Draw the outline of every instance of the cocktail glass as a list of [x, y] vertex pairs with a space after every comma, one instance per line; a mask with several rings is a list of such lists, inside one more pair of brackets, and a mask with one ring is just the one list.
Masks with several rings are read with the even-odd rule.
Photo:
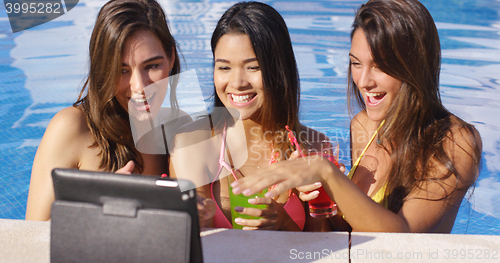
[[[319, 195], [314, 199], [309, 201], [309, 212], [312, 217], [319, 218], [326, 218], [331, 217], [337, 214], [337, 207], [336, 205], [327, 194], [322, 186], [315, 190], [319, 190]], [[334, 164], [339, 167], [338, 161], [339, 153], [339, 143], [336, 141], [332, 141], [326, 140], [320, 142], [320, 149], [308, 149], [304, 151], [304, 155], [307, 155], [311, 159], [319, 158], [328, 160]]]
[[266, 192], [267, 194], [268, 189], [265, 189], [259, 193], [251, 196], [245, 196], [242, 194], [237, 195], [233, 194], [231, 185], [230, 187], [229, 185], [229, 194], [231, 207], [231, 211], [232, 223], [233, 229], [242, 229], [243, 227], [242, 225], [236, 224], [234, 220], [237, 218], [250, 219], [258, 219], [262, 217], [251, 216], [243, 214], [241, 214], [235, 211], [234, 208], [238, 206], [247, 208], [250, 207], [262, 209], [266, 209], [266, 205], [264, 204], [255, 205], [248, 203], [248, 199], [263, 197]]

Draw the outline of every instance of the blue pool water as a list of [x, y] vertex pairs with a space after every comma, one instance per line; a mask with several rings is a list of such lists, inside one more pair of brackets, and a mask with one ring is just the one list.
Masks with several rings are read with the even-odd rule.
[[[72, 104], [76, 99], [86, 72], [89, 38], [97, 12], [106, 1], [80, 0], [79, 4], [67, 14], [43, 25], [21, 32], [13, 34], [8, 21], [4, 5], [0, 6], [0, 218], [24, 219], [32, 163], [37, 147], [50, 120], [57, 111]], [[500, 0], [443, 0], [439, 1], [423, 0], [424, 5], [429, 9], [435, 20], [441, 37], [443, 63], [441, 78], [442, 99], [447, 108], [463, 119], [475, 125], [483, 138], [483, 166], [472, 197], [462, 203], [452, 234], [500, 234], [500, 162]], [[346, 111], [346, 73], [348, 58], [350, 26], [355, 10], [363, 1], [338, 0], [334, 1], [264, 1], [277, 9], [284, 17], [290, 30], [301, 77], [301, 119], [304, 124], [316, 129], [341, 142], [342, 161], [347, 164], [349, 116]], [[159, 0], [168, 13], [174, 34], [186, 61], [185, 69], [195, 69], [204, 95], [210, 96], [212, 88], [211, 68], [212, 58], [209, 41], [214, 25], [225, 10], [235, 2], [229, 1], [175, 1]]]

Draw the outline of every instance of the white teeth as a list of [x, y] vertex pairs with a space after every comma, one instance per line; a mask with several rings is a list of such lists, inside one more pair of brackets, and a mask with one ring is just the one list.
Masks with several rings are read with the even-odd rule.
[[385, 94], [385, 92], [377, 92], [379, 93], [371, 92], [366, 92], [365, 94], [368, 96], [372, 97], [379, 96]]
[[240, 96], [233, 94], [231, 94], [233, 101], [240, 103], [242, 103], [250, 101], [253, 97], [253, 95], [246, 95]]
[[130, 99], [137, 103], [145, 103], [145, 102], [150, 100], [153, 97], [154, 93], [150, 95], [147, 97], [143, 97], [145, 96], [138, 98], [132, 98]]

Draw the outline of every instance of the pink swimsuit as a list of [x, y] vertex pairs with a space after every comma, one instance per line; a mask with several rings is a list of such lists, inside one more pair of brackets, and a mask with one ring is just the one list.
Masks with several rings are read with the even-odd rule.
[[[224, 157], [225, 150], [226, 132], [226, 127], [224, 127], [223, 136], [221, 146], [219, 161], [219, 169], [217, 175], [214, 180], [211, 184], [211, 194], [212, 198], [216, 204], [216, 213], [214, 217], [214, 226], [217, 228], [227, 228], [231, 229], [233, 228], [231, 223], [226, 217], [215, 200], [213, 192], [213, 183], [218, 179], [223, 167], [230, 171], [232, 175], [236, 178], [236, 176], [233, 171], [231, 167], [225, 162]], [[290, 217], [297, 225], [302, 231], [305, 224], [306, 216], [304, 208], [301, 202], [297, 196], [293, 192], [289, 197], [289, 199], [283, 207]]]

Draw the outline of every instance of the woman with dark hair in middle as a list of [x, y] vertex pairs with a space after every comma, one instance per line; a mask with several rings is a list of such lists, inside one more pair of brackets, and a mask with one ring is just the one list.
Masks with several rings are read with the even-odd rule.
[[429, 11], [418, 0], [370, 0], [357, 11], [352, 29], [349, 70], [349, 105], [353, 100], [362, 108], [351, 121], [351, 146], [353, 165], [347, 177], [336, 167], [325, 161], [304, 159], [278, 163], [255, 175], [233, 183], [235, 194], [242, 193], [248, 195], [274, 184], [279, 184], [265, 195], [271, 197], [296, 187], [304, 191], [313, 191], [300, 197], [304, 200], [311, 200], [317, 194], [315, 182], [320, 182], [336, 203], [340, 212], [333, 220], [336, 229], [359, 231], [398, 232], [432, 232], [449, 233], [452, 229], [461, 202], [469, 188], [475, 181], [479, 172], [482, 145], [480, 136], [476, 129], [448, 111], [441, 102], [439, 91], [439, 79], [441, 52], [438, 32]]
[[199, 195], [215, 202], [216, 210], [214, 218], [207, 212], [205, 224], [212, 227], [221, 227], [232, 228], [230, 221], [235, 222], [246, 230], [257, 229], [300, 231], [304, 229], [326, 230], [331, 228], [328, 220], [310, 217], [304, 204], [298, 199], [296, 190], [292, 190], [275, 197], [250, 199], [250, 204], [264, 204], [265, 209], [236, 207], [238, 213], [262, 217], [258, 219], [232, 218], [229, 197], [230, 183], [243, 177], [251, 176], [271, 163], [289, 159], [291, 154], [295, 150], [288, 140], [286, 126], [298, 137], [299, 143], [303, 148], [319, 148], [318, 142], [327, 139], [325, 135], [301, 125], [299, 121], [299, 77], [288, 29], [281, 15], [269, 5], [256, 2], [242, 2], [234, 5], [227, 10], [220, 19], [212, 36], [211, 44], [214, 57], [214, 83], [215, 89], [214, 108], [210, 116], [186, 125], [176, 137], [174, 150], [172, 154], [172, 174], [179, 178], [189, 179], [197, 183]]

